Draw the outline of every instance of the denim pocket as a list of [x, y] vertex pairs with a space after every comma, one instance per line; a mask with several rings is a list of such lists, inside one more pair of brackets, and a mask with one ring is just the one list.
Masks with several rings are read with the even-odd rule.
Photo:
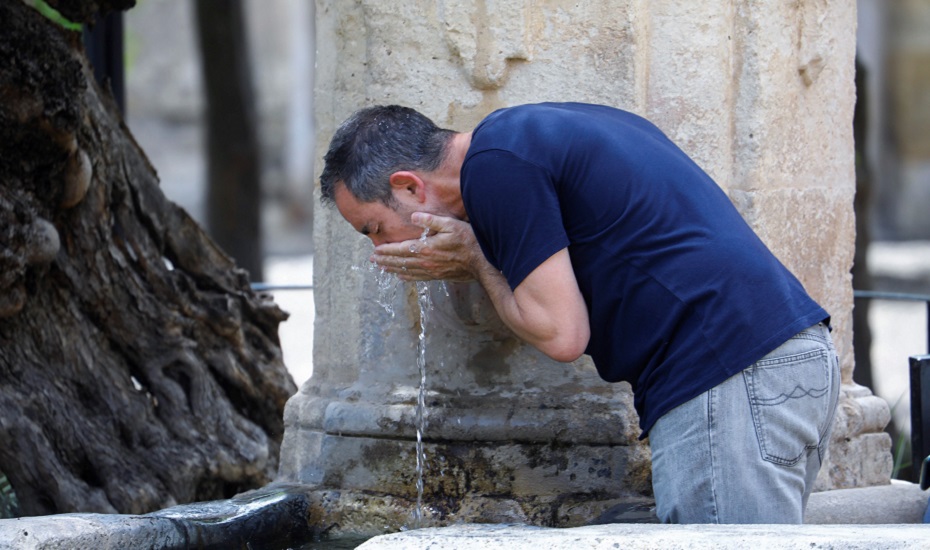
[[819, 340], [796, 337], [743, 372], [747, 388], [753, 420], [763, 459], [773, 463], [788, 466], [798, 463], [809, 451], [817, 449], [832, 420], [834, 375], [831, 366], [830, 348]]

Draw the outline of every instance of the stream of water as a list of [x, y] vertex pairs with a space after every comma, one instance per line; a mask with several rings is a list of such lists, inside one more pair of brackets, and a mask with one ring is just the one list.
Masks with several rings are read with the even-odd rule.
[[[417, 349], [417, 364], [419, 376], [419, 384], [415, 415], [416, 439], [416, 479], [417, 501], [411, 528], [416, 530], [422, 526], [424, 481], [426, 457], [423, 439], [426, 428], [426, 387], [427, 383], [426, 346], [426, 331], [432, 304], [428, 282], [418, 280], [415, 285], [419, 310], [419, 331]], [[394, 275], [372, 264], [368, 264], [367, 268], [352, 266], [353, 271], [364, 270], [375, 273], [378, 290], [376, 302], [393, 317], [395, 316], [394, 304], [400, 279]], [[429, 231], [425, 228], [420, 238], [420, 243], [425, 243]], [[411, 244], [411, 252], [416, 252], [416, 246]], [[448, 296], [448, 292], [443, 281], [443, 288]]]
[[420, 330], [418, 344], [417, 364], [419, 370], [420, 380], [416, 410], [416, 447], [417, 503], [414, 516], [414, 529], [422, 527], [423, 511], [424, 471], [426, 457], [422, 438], [426, 428], [426, 420], [425, 415], [426, 405], [425, 401], [426, 389], [426, 329], [432, 304], [428, 284], [419, 280], [416, 284], [420, 314]]
[[[432, 304], [428, 283], [424, 281], [417, 281], [416, 286], [420, 319], [420, 329], [417, 348], [417, 363], [420, 379], [416, 409], [416, 447], [417, 503], [414, 513], [414, 530], [422, 527], [423, 513], [424, 473], [426, 459], [423, 438], [426, 427], [426, 405], [425, 401], [426, 389], [426, 331]], [[424, 229], [419, 239], [421, 245], [425, 246], [429, 231], [428, 227]], [[416, 245], [411, 245], [411, 252], [416, 253]]]

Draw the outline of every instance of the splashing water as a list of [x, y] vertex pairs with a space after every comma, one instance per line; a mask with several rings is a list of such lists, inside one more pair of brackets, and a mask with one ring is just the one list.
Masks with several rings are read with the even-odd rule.
[[397, 276], [372, 263], [370, 263], [365, 266], [351, 266], [352, 271], [364, 271], [375, 274], [375, 278], [378, 289], [378, 294], [375, 302], [388, 312], [392, 318], [395, 316], [394, 303], [400, 281]]
[[389, 313], [393, 319], [395, 314], [394, 307], [394, 299], [396, 295], [400, 280], [397, 276], [386, 271], [382, 268], [379, 268], [376, 276], [376, 280], [379, 291], [377, 303]]

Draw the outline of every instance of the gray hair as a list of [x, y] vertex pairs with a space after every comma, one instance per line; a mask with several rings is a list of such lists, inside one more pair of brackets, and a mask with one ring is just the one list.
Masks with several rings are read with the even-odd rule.
[[395, 105], [369, 107], [358, 111], [346, 120], [336, 131], [324, 158], [325, 164], [321, 177], [321, 203], [333, 205], [335, 189], [342, 184], [360, 202], [379, 201], [390, 206], [393, 201], [389, 178], [395, 172], [404, 170], [433, 171], [439, 167], [445, 155], [446, 146], [455, 132], [439, 128], [428, 118], [413, 109]]

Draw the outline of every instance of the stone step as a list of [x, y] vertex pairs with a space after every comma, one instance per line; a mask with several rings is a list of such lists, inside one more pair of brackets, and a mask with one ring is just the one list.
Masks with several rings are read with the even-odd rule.
[[565, 529], [541, 528], [518, 525], [484, 525], [470, 524], [437, 529], [425, 529], [375, 537], [359, 546], [358, 550], [382, 550], [420, 548], [454, 548], [458, 550], [496, 550], [502, 548], [510, 550], [575, 550], [621, 548], [625, 550], [656, 549], [770, 550], [812, 548], [828, 548], [835, 550], [925, 549], [930, 547], [930, 527], [919, 525], [811, 525], [797, 526], [775, 525], [681, 525], [627, 524], [599, 525]]

